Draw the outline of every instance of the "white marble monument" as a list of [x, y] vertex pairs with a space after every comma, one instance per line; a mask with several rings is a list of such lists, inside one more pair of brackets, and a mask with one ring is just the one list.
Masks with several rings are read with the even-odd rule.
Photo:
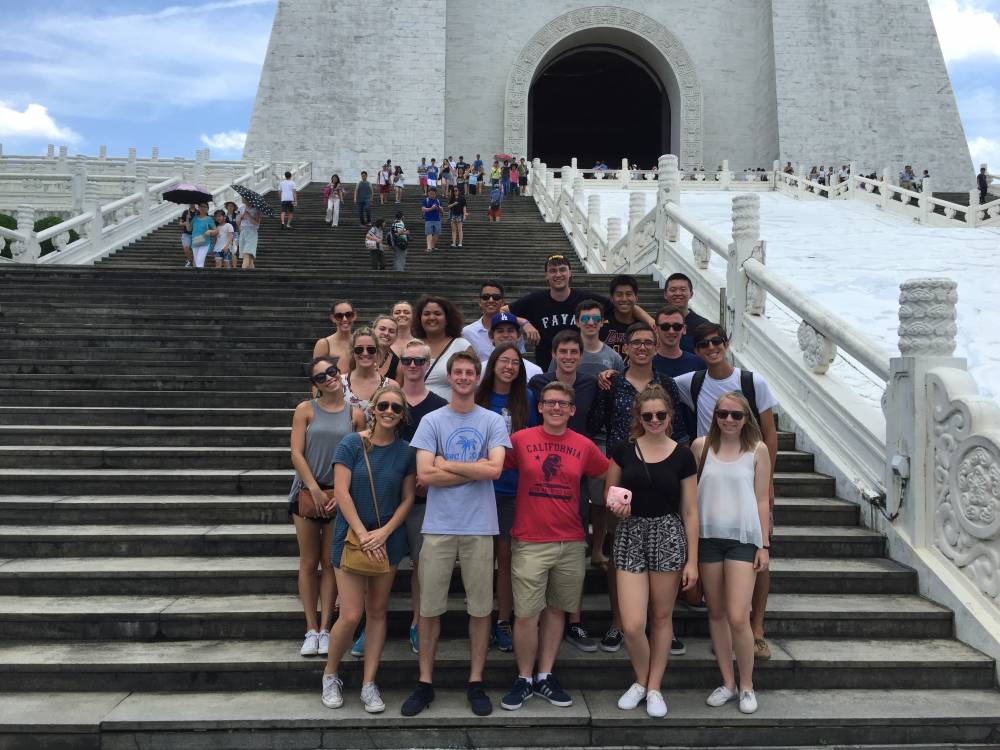
[[[596, 5], [574, 0], [279, 0], [248, 135], [247, 156], [260, 156], [267, 150], [283, 161], [313, 160], [319, 175], [335, 171], [352, 180], [362, 168], [372, 172], [387, 158], [402, 164], [412, 179], [419, 157], [492, 155], [498, 149], [528, 158], [533, 120], [528, 110], [531, 88], [549, 64], [573, 49], [599, 46], [624, 51], [657, 78], [669, 103], [665, 139], [683, 169], [703, 165], [710, 170], [727, 158], [734, 168], [770, 166], [775, 159], [808, 165], [857, 162], [861, 169], [901, 169], [904, 164], [930, 170], [937, 190], [968, 190], [974, 174], [964, 134], [926, 0], [700, 0], [625, 0], [615, 5]], [[643, 117], [641, 104], [619, 101], [614, 90], [595, 90], [564, 117], [585, 117], [594, 106], [618, 107], [624, 117]]]

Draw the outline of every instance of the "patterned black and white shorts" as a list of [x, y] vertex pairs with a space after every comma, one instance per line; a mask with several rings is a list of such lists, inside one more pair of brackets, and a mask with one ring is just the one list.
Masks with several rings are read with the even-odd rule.
[[649, 518], [630, 516], [620, 521], [617, 528], [612, 555], [615, 568], [631, 573], [656, 572], [675, 572], [682, 569], [688, 559], [688, 545], [683, 523], [677, 514]]

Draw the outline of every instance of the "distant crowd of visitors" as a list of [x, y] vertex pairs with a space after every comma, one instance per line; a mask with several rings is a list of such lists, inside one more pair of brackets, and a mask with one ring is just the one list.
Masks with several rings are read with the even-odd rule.
[[[671, 623], [676, 601], [706, 614], [722, 683], [706, 699], [711, 707], [735, 701], [745, 714], [758, 709], [753, 682], [754, 661], [771, 657], [764, 635], [776, 457], [775, 399], [763, 378], [729, 364], [727, 331], [690, 310], [692, 284], [682, 273], [670, 276], [655, 312], [641, 308], [637, 279], [622, 274], [611, 281], [607, 296], [573, 287], [570, 262], [561, 254], [544, 258], [545, 287], [508, 303], [503, 283], [487, 279], [478, 288], [480, 316], [467, 325], [455, 303], [437, 295], [399, 303], [360, 328], [354, 304], [340, 300], [329, 308], [333, 331], [316, 342], [308, 376], [314, 394], [294, 411], [291, 445], [295, 479], [287, 498], [300, 549], [299, 586], [307, 627], [301, 655], [326, 657], [321, 702], [332, 709], [344, 705], [341, 662], [348, 653], [364, 660], [360, 701], [369, 713], [386, 709], [377, 682], [395, 573], [405, 557], [412, 559], [409, 646], [419, 659], [416, 688], [400, 707], [404, 717], [419, 714], [435, 700], [434, 665], [442, 624], [457, 559], [469, 622], [469, 667], [466, 695], [473, 714], [488, 715], [494, 707], [482, 684], [486, 656], [491, 645], [514, 654], [515, 676], [499, 705], [514, 711], [532, 696], [567, 707], [574, 700], [555, 676], [557, 653], [563, 640], [584, 651], [628, 651], [635, 678], [617, 702], [624, 711], [644, 705], [650, 717], [664, 717], [669, 709], [662, 688], [669, 658], [686, 652]], [[581, 597], [588, 566], [608, 580], [610, 626], [600, 639], [590, 636]], [[534, 362], [525, 355], [526, 343], [534, 344]]]

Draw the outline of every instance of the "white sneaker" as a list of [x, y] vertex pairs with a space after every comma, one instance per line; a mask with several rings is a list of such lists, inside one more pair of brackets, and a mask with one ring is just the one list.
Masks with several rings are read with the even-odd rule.
[[713, 692], [706, 700], [707, 705], [714, 707], [720, 707], [733, 700], [737, 697], [736, 691], [731, 690], [724, 686], [719, 686]]
[[343, 696], [342, 692], [343, 684], [341, 680], [335, 675], [323, 674], [323, 682], [322, 701], [325, 706], [332, 709], [340, 708], [343, 704]]
[[299, 653], [303, 656], [315, 656], [318, 654], [319, 640], [319, 634], [314, 630], [309, 630], [306, 635]]
[[622, 710], [633, 710], [641, 703], [646, 696], [646, 688], [638, 683], [633, 683], [630, 687], [618, 700], [618, 708]]
[[646, 710], [649, 717], [656, 718], [662, 718], [666, 716], [668, 712], [667, 705], [662, 695], [659, 691], [649, 691], [646, 695]]
[[321, 630], [318, 635], [318, 640], [317, 655], [322, 656], [327, 656], [329, 647], [330, 635], [329, 631], [325, 630]]
[[745, 690], [741, 692], [739, 702], [739, 710], [745, 714], [751, 714], [757, 711], [758, 707], [758, 703], [753, 690]]
[[364, 705], [365, 711], [369, 713], [379, 713], [384, 711], [386, 707], [381, 697], [378, 686], [374, 683], [367, 683], [363, 685], [361, 693], [361, 699]]

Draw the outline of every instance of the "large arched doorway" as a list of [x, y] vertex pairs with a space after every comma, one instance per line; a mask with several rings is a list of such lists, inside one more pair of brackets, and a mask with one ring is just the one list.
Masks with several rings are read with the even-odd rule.
[[670, 102], [664, 86], [655, 73], [640, 59], [625, 50], [607, 45], [590, 45], [569, 50], [548, 63], [535, 79], [530, 90], [528, 109], [528, 152], [550, 165], [569, 164], [572, 157], [577, 157], [579, 166], [587, 169], [599, 159], [614, 167], [625, 157], [645, 168], [652, 168], [661, 154], [670, 152]]

